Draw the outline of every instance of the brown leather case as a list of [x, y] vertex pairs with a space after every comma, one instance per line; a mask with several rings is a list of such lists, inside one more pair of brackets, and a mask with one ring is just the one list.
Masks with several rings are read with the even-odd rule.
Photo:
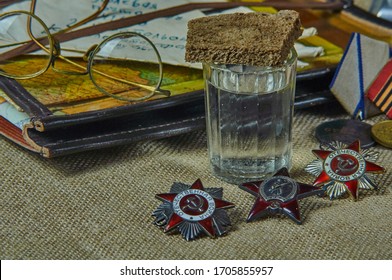
[[[138, 141], [169, 137], [205, 127], [204, 110], [204, 94], [203, 90], [188, 93], [168, 98], [134, 104], [108, 109], [63, 116], [56, 116], [47, 108], [39, 102], [16, 81], [8, 78], [0, 77], [0, 88], [19, 106], [32, 118], [30, 124], [25, 126], [23, 132], [11, 125], [4, 119], [0, 117], [0, 133], [21, 145], [37, 152], [46, 157], [54, 157], [87, 150], [98, 149], [118, 145], [127, 144]], [[336, 100], [329, 90], [329, 84], [333, 76], [335, 65], [316, 70], [299, 73], [297, 79], [295, 102], [295, 108], [300, 109]], [[139, 23], [156, 17], [169, 16], [197, 8], [208, 7], [215, 4], [212, 8], [228, 8], [222, 5], [252, 5], [252, 3], [234, 3], [230, 4], [214, 3], [193, 3], [171, 8], [140, 16], [78, 30], [60, 35], [57, 39], [64, 41], [77, 37]], [[314, 3], [315, 7], [324, 5], [324, 9], [340, 10], [344, 8], [345, 12], [358, 15], [358, 10], [345, 2], [351, 1], [334, 1], [330, 3]], [[302, 17], [311, 21], [308, 26], [316, 26], [320, 31], [321, 36], [330, 39], [330, 28], [322, 28], [321, 22], [318, 17], [306, 15]], [[382, 23], [369, 14], [360, 12], [360, 17], [375, 24], [387, 26], [387, 22]], [[338, 38], [341, 47], [348, 41], [349, 33], [339, 31]], [[279, 3], [287, 6], [291, 3], [284, 1], [272, 1], [275, 5]], [[306, 8], [310, 8], [309, 3], [305, 3]], [[336, 37], [336, 33], [332, 33], [332, 37]], [[259, 2], [253, 4], [264, 5]], [[19, 137], [22, 133], [24, 138]]]
[[[0, 88], [19, 106], [31, 117], [30, 123], [20, 132], [30, 148], [45, 157], [54, 157], [87, 150], [98, 149], [118, 145], [128, 144], [137, 141], [168, 137], [199, 129], [204, 129], [205, 125], [204, 94], [203, 90], [157, 100], [128, 105], [102, 110], [62, 116], [53, 115], [51, 111], [39, 102], [15, 80], [6, 78], [0, 76]], [[335, 100], [328, 90], [328, 85], [333, 73], [333, 69], [323, 69], [322, 71], [302, 73], [298, 76], [295, 103], [296, 110]], [[11, 133], [7, 132], [10, 128], [9, 124], [0, 129], [3, 135], [20, 144], [20, 137], [16, 137], [18, 129]]]

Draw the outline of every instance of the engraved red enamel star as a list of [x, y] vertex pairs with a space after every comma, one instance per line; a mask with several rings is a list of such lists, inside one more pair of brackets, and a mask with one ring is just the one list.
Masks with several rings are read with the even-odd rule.
[[[330, 197], [332, 198], [341, 195], [337, 190], [340, 188], [336, 184], [343, 185], [355, 200], [358, 199], [358, 190], [361, 188], [374, 188], [375, 186], [366, 175], [366, 173], [382, 173], [386, 170], [378, 165], [365, 159], [360, 148], [360, 141], [358, 140], [342, 149], [337, 149], [333, 151], [323, 150], [315, 150], [311, 151], [322, 161], [322, 168], [321, 172], [312, 184], [317, 186], [330, 185], [331, 191]], [[338, 193], [339, 195], [334, 195], [334, 192]]]
[[214, 220], [214, 214], [216, 209], [226, 209], [234, 207], [234, 204], [212, 196], [204, 190], [204, 188], [200, 179], [198, 179], [193, 183], [189, 189], [178, 193], [169, 193], [157, 194], [156, 196], [160, 201], [171, 203], [173, 208], [173, 211], [164, 228], [164, 232], [171, 231], [183, 223], [198, 223], [204, 232], [211, 237], [215, 237], [220, 228], [219, 221]]
[[309, 196], [323, 193], [324, 191], [318, 187], [297, 182], [290, 178], [289, 174], [286, 168], [282, 168], [272, 177], [262, 181], [249, 182], [241, 184], [240, 188], [256, 197], [254, 204], [247, 218], [247, 222], [253, 221], [257, 218], [272, 214], [284, 214], [298, 224], [302, 224], [298, 200]]

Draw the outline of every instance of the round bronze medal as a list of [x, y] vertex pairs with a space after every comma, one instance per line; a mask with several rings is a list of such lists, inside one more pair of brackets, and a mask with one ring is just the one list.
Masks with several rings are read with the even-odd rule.
[[374, 125], [371, 129], [371, 133], [374, 140], [383, 146], [390, 148], [392, 148], [392, 120], [386, 120], [378, 123]]

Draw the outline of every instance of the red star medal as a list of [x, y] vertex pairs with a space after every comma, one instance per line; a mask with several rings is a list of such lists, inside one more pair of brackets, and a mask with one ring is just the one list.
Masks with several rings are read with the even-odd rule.
[[202, 233], [204, 233], [211, 237], [221, 236], [226, 233], [226, 229], [230, 224], [230, 220], [225, 210], [226, 209], [234, 207], [232, 203], [222, 200], [223, 192], [223, 188], [204, 188], [200, 179], [190, 186], [182, 183], [174, 183], [169, 193], [156, 194], [156, 198], [163, 202], [152, 214], [155, 218], [155, 224], [164, 229], [164, 232], [170, 232], [177, 229], [187, 241], [193, 240]]
[[286, 168], [280, 170], [272, 177], [263, 181], [259, 181], [244, 183], [239, 186], [242, 189], [248, 192], [256, 197], [256, 200], [248, 216], [247, 221], [249, 222], [254, 220], [257, 218], [273, 214], [284, 214], [298, 224], [302, 224], [298, 201], [299, 199], [313, 195], [320, 194], [324, 192], [322, 189], [314, 186], [297, 182], [290, 178], [289, 174]]
[[327, 146], [332, 150], [315, 150], [311, 151], [318, 157], [304, 169], [317, 177], [312, 185], [322, 186], [331, 199], [342, 196], [347, 191], [356, 201], [358, 198], [358, 193], [359, 189], [373, 189], [378, 187], [371, 180], [372, 174], [385, 172], [384, 168], [372, 162], [377, 159], [378, 153], [374, 152], [369, 149], [365, 150], [361, 150], [360, 141], [358, 140], [347, 146], [339, 142], [332, 143]]

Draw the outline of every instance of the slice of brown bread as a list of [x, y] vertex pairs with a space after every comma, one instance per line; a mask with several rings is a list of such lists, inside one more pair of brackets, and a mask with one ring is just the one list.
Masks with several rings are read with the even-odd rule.
[[188, 21], [188, 27], [185, 60], [189, 62], [212, 62], [222, 64], [239, 64], [259, 66], [275, 66], [283, 64], [287, 57], [291, 49], [294, 45], [294, 41], [301, 35], [301, 25], [299, 15], [296, 11], [288, 10], [282, 10], [275, 14], [264, 13], [258, 12], [225, 14], [214, 16], [202, 17]]

